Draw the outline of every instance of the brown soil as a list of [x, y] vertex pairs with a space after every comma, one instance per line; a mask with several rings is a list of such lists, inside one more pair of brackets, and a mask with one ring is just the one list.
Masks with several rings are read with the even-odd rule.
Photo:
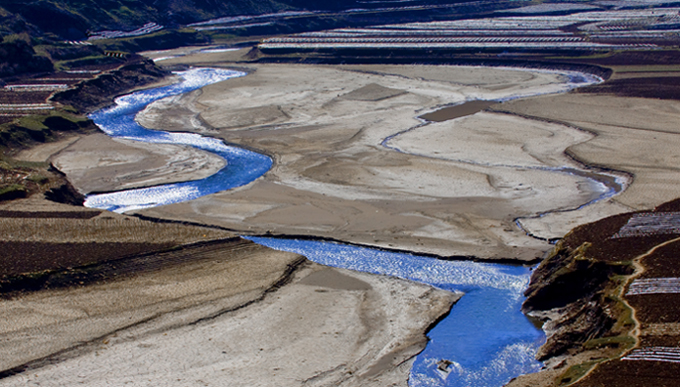
[[680, 294], [646, 294], [644, 295], [631, 295], [627, 296], [628, 302], [636, 311], [636, 318], [642, 323], [672, 323], [680, 321]]
[[612, 94], [625, 97], [653, 98], [675, 100], [680, 100], [680, 77], [676, 76], [654, 77], [649, 77], [629, 78], [608, 80], [607, 82], [577, 90], [582, 93], [601, 94]]
[[680, 199], [675, 199], [677, 200], [670, 201], [666, 203], [664, 203], [656, 207], [654, 211], [657, 212], [675, 212], [680, 211]]
[[172, 243], [99, 243], [95, 242], [81, 243], [66, 242], [62, 243], [0, 241], [0, 249], [3, 253], [0, 259], [0, 276], [12, 276], [26, 273], [39, 272], [47, 270], [58, 270], [108, 261], [134, 255], [166, 249], [172, 247]]
[[52, 212], [46, 211], [39, 211], [31, 212], [6, 210], [0, 210], [0, 218], [29, 218], [42, 219], [46, 218], [53, 219], [90, 219], [101, 214], [101, 211], [56, 211]]
[[[680, 321], [680, 294], [647, 294], [643, 295], [630, 295], [626, 297], [629, 303], [636, 311], [636, 318], [642, 323], [675, 323]], [[676, 242], [660, 248], [650, 255], [644, 258], [640, 263], [646, 268], [640, 278], [652, 278], [675, 277], [680, 276], [680, 265], [678, 265], [678, 257], [680, 257], [680, 243]]]
[[637, 361], [628, 361], [615, 360], [606, 363], [598, 367], [595, 371], [585, 378], [571, 386], [580, 387], [675, 387], [678, 385], [678, 375], [680, 375], [680, 364], [661, 362]]
[[645, 267], [645, 271], [640, 278], [678, 277], [680, 277], [680, 243], [676, 242], [658, 249], [651, 255], [645, 258], [642, 263]]
[[628, 51], [616, 53], [608, 57], [588, 59], [581, 59], [573, 60], [581, 63], [594, 64], [600, 66], [642, 65], [677, 65], [680, 61], [680, 52], [676, 50], [668, 51]]
[[[585, 242], [589, 242], [593, 244], [587, 250], [588, 256], [598, 260], [609, 261], [625, 261], [630, 260], [648, 250], [649, 243], [642, 243], [636, 238], [625, 238], [609, 239], [615, 234], [626, 224], [632, 214], [628, 213], [609, 217], [601, 220], [578, 227], [573, 230], [563, 238], [563, 244], [574, 249], [578, 247]], [[659, 243], [666, 239], [663, 237], [652, 237], [644, 239], [660, 239]]]
[[425, 114], [419, 117], [420, 118], [428, 121], [437, 122], [441, 122], [474, 114], [492, 106], [498, 103], [494, 101], [475, 100], [458, 105], [442, 108], [431, 113]]
[[[48, 91], [19, 92], [13, 91], [7, 91], [0, 89], [0, 104], [24, 104], [45, 103], [52, 92]], [[3, 113], [25, 113], [25, 111], [15, 111], [3, 110]]]

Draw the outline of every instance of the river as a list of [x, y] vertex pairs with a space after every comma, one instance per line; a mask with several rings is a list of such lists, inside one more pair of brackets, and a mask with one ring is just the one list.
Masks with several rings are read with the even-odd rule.
[[[429, 332], [430, 341], [427, 348], [416, 358], [408, 385], [415, 387], [428, 386], [502, 386], [515, 376], [539, 370], [542, 365], [534, 359], [537, 349], [545, 340], [543, 332], [535, 327], [520, 311], [524, 291], [529, 281], [530, 269], [524, 266], [458, 261], [446, 261], [413, 254], [393, 252], [330, 242], [276, 238], [248, 237], [254, 242], [277, 249], [299, 253], [320, 264], [403, 278], [428, 284], [446, 290], [465, 293], [448, 316]], [[210, 84], [245, 75], [241, 72], [222, 69], [208, 69], [202, 68], [176, 73], [183, 80], [177, 84], [136, 92], [116, 99], [116, 105], [93, 113], [90, 117], [102, 130], [111, 136], [147, 142], [189, 145], [217, 154], [226, 159], [227, 165], [216, 174], [201, 180], [88, 196], [84, 205], [119, 212], [123, 212], [179, 202], [244, 185], [258, 178], [271, 168], [273, 162], [268, 156], [226, 144], [219, 140], [188, 133], [172, 133], [145, 129], [135, 122], [135, 115], [152, 102], [162, 98], [188, 92]], [[593, 77], [569, 72], [564, 91], [580, 85], [598, 81]]]

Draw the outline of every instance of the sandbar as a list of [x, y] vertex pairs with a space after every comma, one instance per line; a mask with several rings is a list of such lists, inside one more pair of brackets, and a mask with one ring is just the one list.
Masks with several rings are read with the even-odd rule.
[[[155, 102], [139, 115], [137, 120], [152, 128], [163, 126], [167, 130], [184, 130], [197, 120], [210, 128], [204, 133], [272, 155], [276, 164], [264, 177], [247, 186], [182, 203], [141, 211], [148, 216], [218, 225], [250, 234], [298, 235], [330, 238], [368, 245], [442, 255], [533, 260], [542, 256], [550, 247], [547, 241], [530, 237], [514, 223], [517, 218], [536, 216], [546, 211], [575, 209], [597, 197], [599, 186], [590, 179], [552, 169], [581, 168], [581, 164], [564, 154], [569, 147], [591, 140], [594, 136], [571, 126], [500, 113], [484, 112], [423, 126], [418, 116], [469, 100], [496, 100], [564, 90], [565, 77], [556, 72], [449, 66], [318, 66], [269, 64], [252, 66], [250, 75], [202, 88], [201, 92], [174, 98], [173, 103]], [[169, 111], [201, 112], [174, 116], [176, 127], [153, 123]]]
[[124, 139], [114, 139], [101, 133], [81, 137], [76, 141], [49, 158], [58, 169], [67, 175], [68, 179], [83, 193], [106, 192], [164, 184], [204, 178], [214, 174], [226, 165], [225, 160], [217, 155], [191, 147], [168, 144], [150, 144]]

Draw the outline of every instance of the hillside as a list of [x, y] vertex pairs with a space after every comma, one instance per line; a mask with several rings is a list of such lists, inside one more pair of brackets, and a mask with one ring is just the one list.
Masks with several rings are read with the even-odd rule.
[[[34, 34], [41, 33], [57, 39], [79, 40], [87, 38], [89, 32], [105, 30], [132, 30], [140, 27], [146, 23], [153, 22], [170, 28], [219, 17], [249, 15], [258, 15], [288, 11], [336, 11], [360, 8], [367, 9], [378, 8], [387, 4], [378, 2], [374, 4], [352, 0], [338, 0], [322, 2], [307, 0], [241, 0], [237, 1], [195, 0], [160, 0], [152, 2], [137, 0], [120, 1], [112, 0], [102, 2], [91, 0], [78, 1], [68, 0], [38, 0], [28, 1], [2, 0], [0, 4], [0, 34], [6, 34], [27, 32]], [[451, 1], [436, 0], [408, 2], [410, 6], [425, 4], [430, 5], [456, 3], [464, 3], [469, 1]]]
[[558, 243], [550, 256], [534, 271], [523, 308], [525, 312], [545, 322], [544, 328], [549, 338], [539, 352], [541, 359], [546, 361], [555, 376], [555, 385], [594, 386], [676, 386], [679, 354], [677, 323], [680, 310], [678, 302], [678, 268], [676, 262], [679, 243], [680, 200], [673, 200], [652, 210], [617, 215], [575, 228]]

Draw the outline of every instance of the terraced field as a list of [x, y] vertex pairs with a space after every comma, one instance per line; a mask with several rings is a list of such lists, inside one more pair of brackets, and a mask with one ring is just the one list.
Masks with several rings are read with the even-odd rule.
[[[425, 49], [430, 48], [460, 50], [498, 50], [505, 51], [528, 50], [585, 50], [596, 51], [619, 50], [648, 50], [663, 46], [671, 46], [679, 42], [680, 24], [679, 8], [662, 8], [638, 10], [605, 10], [593, 5], [561, 4], [544, 4], [506, 11], [523, 16], [501, 16], [489, 18], [385, 25], [368, 28], [346, 28], [265, 39], [259, 46], [262, 51], [291, 50], [366, 48], [377, 49], [414, 48]], [[566, 15], [550, 16], [553, 12], [572, 12]]]
[[[680, 201], [676, 200], [658, 207], [653, 211], [622, 214], [580, 227], [566, 236], [562, 243], [571, 246], [579, 246], [580, 255], [576, 260], [581, 266], [578, 281], [587, 285], [573, 285], [585, 289], [602, 266], [597, 267], [604, 261], [613, 268], [627, 266], [635, 269], [631, 276], [609, 273], [605, 286], [613, 286], [608, 299], [600, 302], [607, 305], [605, 315], [616, 316], [617, 322], [602, 317], [596, 309], [589, 309], [588, 316], [571, 315], [571, 320], [562, 319], [559, 324], [571, 324], [578, 330], [591, 323], [586, 341], [579, 351], [569, 353], [573, 355], [584, 350], [586, 360], [578, 364], [556, 367], [562, 375], [557, 378], [557, 384], [581, 387], [676, 386], [680, 367], [680, 270], [676, 260], [680, 254]], [[560, 297], [574, 297], [574, 289], [564, 283]], [[552, 326], [553, 331], [569, 336], [568, 331]], [[573, 301], [565, 311], [580, 301]]]

